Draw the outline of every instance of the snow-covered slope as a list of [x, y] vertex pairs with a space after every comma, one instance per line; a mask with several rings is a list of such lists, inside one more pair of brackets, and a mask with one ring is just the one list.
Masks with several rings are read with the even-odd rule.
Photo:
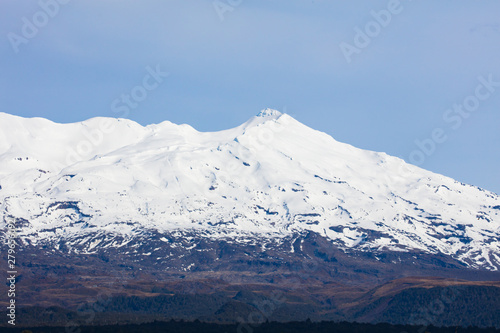
[[[498, 195], [407, 164], [401, 159], [384, 154], [359, 149], [336, 141], [328, 135], [305, 126], [288, 115], [267, 109], [240, 126], [229, 130], [207, 133], [199, 132], [187, 125], [178, 125], [168, 122], [144, 127], [125, 119], [97, 118], [74, 124], [57, 124], [41, 118], [25, 119], [0, 112], [0, 212], [5, 217], [10, 216], [20, 221], [20, 236], [33, 244], [89, 234], [97, 231], [130, 239], [144, 230], [163, 232], [187, 230], [212, 238], [257, 235], [263, 238], [278, 238], [309, 230], [325, 236], [342, 249], [354, 248], [369, 251], [407, 251], [415, 249], [430, 253], [444, 253], [473, 267], [494, 270], [500, 269], [500, 200]], [[88, 246], [88, 252], [99, 246], [98, 242]]]

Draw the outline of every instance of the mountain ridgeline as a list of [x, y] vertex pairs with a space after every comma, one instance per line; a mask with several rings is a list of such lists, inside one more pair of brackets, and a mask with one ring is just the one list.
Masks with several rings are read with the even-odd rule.
[[[387, 154], [363, 150], [337, 141], [326, 134], [309, 128], [286, 114], [267, 109], [236, 128], [217, 132], [199, 132], [189, 126], [165, 122], [145, 127], [126, 119], [96, 118], [74, 124], [58, 124], [42, 118], [27, 119], [0, 113], [0, 200], [1, 228], [13, 222], [18, 229], [20, 283], [25, 288], [19, 301], [30, 307], [58, 306], [73, 312], [83, 302], [105, 292], [113, 301], [101, 307], [103, 313], [136, 313], [145, 320], [148, 314], [140, 312], [149, 306], [158, 310], [150, 319], [180, 318], [231, 322], [259, 311], [266, 319], [284, 321], [295, 319], [383, 321], [395, 324], [405, 324], [410, 312], [415, 313], [429, 301], [437, 299], [464, 318], [464, 323], [481, 326], [500, 325], [500, 317], [490, 295], [496, 295], [499, 286], [492, 281], [500, 279], [500, 197], [496, 194], [419, 168]], [[440, 289], [458, 285], [467, 287], [462, 292], [469, 305], [456, 300], [447, 304], [440, 297]], [[267, 299], [274, 309], [267, 315], [245, 295]], [[428, 324], [456, 325], [452, 318], [435, 316]], [[495, 310], [488, 316], [466, 316], [486, 305]], [[196, 304], [195, 308], [167, 307], [170, 303]], [[408, 299], [417, 299], [413, 307], [408, 304]]]

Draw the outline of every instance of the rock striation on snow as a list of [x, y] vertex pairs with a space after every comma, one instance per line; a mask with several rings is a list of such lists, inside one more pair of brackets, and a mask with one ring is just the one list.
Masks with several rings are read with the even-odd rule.
[[[91, 253], [101, 246], [121, 247], [147, 229], [160, 233], [186, 231], [208, 238], [222, 238], [244, 243], [246, 238], [277, 239], [311, 231], [323, 236], [342, 249], [401, 252], [414, 250], [448, 255], [472, 268], [495, 270], [500, 269], [500, 200], [497, 194], [425, 170], [383, 153], [363, 150], [335, 140], [329, 135], [309, 128], [288, 115], [267, 108], [236, 128], [215, 132], [199, 132], [188, 125], [177, 125], [167, 121], [144, 127], [128, 119], [96, 118], [73, 124], [58, 124], [42, 118], [26, 118], [0, 113], [0, 211], [3, 228], [7, 218], [17, 219], [20, 237], [26, 244], [57, 243], [63, 238], [72, 250]], [[97, 234], [118, 237], [121, 241], [101, 243], [102, 238], [91, 238]]]

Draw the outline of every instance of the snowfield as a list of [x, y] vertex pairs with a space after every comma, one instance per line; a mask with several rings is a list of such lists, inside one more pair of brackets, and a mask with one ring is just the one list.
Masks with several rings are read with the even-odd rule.
[[[168, 231], [189, 230], [211, 238], [234, 238], [244, 243], [246, 235], [277, 239], [309, 230], [321, 234], [343, 249], [354, 248], [365, 251], [409, 251], [413, 249], [449, 255], [473, 268], [500, 270], [500, 200], [497, 194], [419, 168], [387, 154], [363, 150], [338, 142], [328, 135], [305, 126], [288, 115], [267, 109], [240, 126], [220, 132], [199, 132], [187, 125], [177, 125], [167, 121], [144, 127], [128, 119], [96, 118], [74, 124], [58, 124], [42, 118], [27, 119], [0, 112], [0, 211], [4, 228], [6, 217], [16, 218], [24, 242], [34, 244], [77, 236], [88, 243], [88, 252], [99, 246], [99, 240], [81, 238], [97, 231], [130, 239], [144, 230]], [[107, 243], [107, 246], [121, 247], [123, 243]]]

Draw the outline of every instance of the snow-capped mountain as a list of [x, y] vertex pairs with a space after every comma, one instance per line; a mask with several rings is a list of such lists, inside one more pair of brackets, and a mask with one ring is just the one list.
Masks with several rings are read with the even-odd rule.
[[[500, 197], [496, 194], [419, 168], [387, 154], [363, 150], [338, 142], [328, 135], [305, 126], [288, 115], [268, 108], [238, 127], [218, 132], [199, 132], [187, 125], [177, 125], [167, 121], [145, 127], [126, 119], [94, 118], [80, 123], [58, 124], [42, 118], [27, 119], [0, 112], [0, 212], [3, 216], [2, 228], [9, 217], [15, 219], [20, 229], [19, 237], [26, 244], [59, 243], [63, 240], [68, 253], [92, 253], [102, 248], [120, 248], [153, 231], [166, 244], [170, 240], [159, 236], [178, 233], [213, 240], [223, 239], [238, 243], [284, 244], [286, 238], [294, 245], [294, 237], [310, 232], [320, 235], [343, 251], [408, 253], [414, 251], [422, 253], [446, 255], [471, 268], [500, 270]], [[298, 250], [291, 244], [285, 251], [293, 252]]]

